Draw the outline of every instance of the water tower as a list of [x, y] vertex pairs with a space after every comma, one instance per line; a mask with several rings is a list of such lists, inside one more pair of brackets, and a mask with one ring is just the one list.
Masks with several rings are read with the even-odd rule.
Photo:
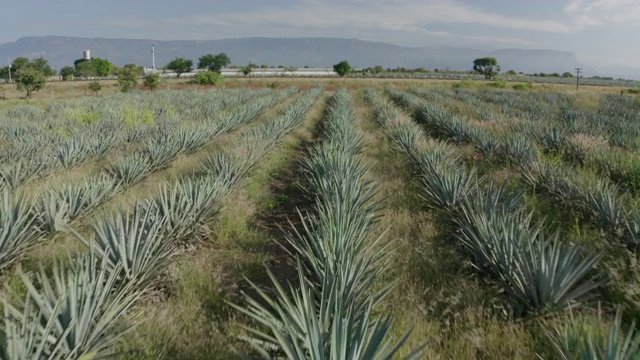
[[90, 50], [84, 50], [83, 53], [83, 59], [86, 60], [90, 60], [91, 58]]

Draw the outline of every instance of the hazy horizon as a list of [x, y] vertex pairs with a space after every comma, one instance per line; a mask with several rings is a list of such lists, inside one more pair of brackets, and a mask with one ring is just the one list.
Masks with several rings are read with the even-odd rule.
[[234, 2], [212, 1], [204, 4], [193, 0], [182, 0], [178, 6], [165, 0], [132, 2], [121, 0], [105, 2], [26, 0], [12, 5], [11, 17], [3, 20], [3, 30], [0, 34], [0, 43], [12, 42], [22, 37], [57, 35], [61, 36], [167, 40], [208, 40], [247, 37], [272, 37], [289, 38], [314, 37], [354, 38], [414, 47], [449, 46], [540, 49], [550, 49], [573, 52], [584, 63], [612, 73], [616, 67], [638, 68], [636, 59], [640, 58], [640, 48], [633, 46], [634, 36], [640, 29], [640, 0], [566, 0], [560, 1], [462, 0], [276, 0], [269, 2], [250, 0]]

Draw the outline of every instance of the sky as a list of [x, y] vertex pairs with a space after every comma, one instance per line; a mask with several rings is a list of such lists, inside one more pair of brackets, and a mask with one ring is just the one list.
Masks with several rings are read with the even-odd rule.
[[11, 2], [8, 13], [0, 17], [0, 43], [15, 41], [20, 37], [55, 35], [90, 37], [168, 40], [208, 40], [243, 37], [334, 37], [378, 41], [407, 46], [453, 46], [551, 49], [575, 52], [581, 62], [594, 66], [613, 65], [640, 68], [640, 47], [637, 42], [640, 31], [640, 0], [296, 0], [200, 0], [153, 0], [23, 0]]

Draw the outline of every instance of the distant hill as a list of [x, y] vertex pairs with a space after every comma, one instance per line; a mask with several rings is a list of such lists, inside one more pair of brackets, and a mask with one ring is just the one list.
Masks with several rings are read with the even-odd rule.
[[13, 42], [0, 44], [0, 59], [14, 58], [19, 56], [32, 57], [44, 56], [56, 70], [72, 64], [74, 60], [81, 58], [83, 50], [90, 49], [92, 56], [108, 59], [118, 66], [130, 63], [151, 67], [151, 44], [156, 43], [156, 67], [163, 66], [176, 57], [192, 58], [197, 64], [197, 58], [208, 53], [226, 52], [235, 64], [243, 65], [248, 63], [293, 66], [328, 67], [346, 58], [354, 67], [364, 67], [380, 65], [386, 68], [406, 67], [411, 68], [421, 67], [429, 69], [471, 70], [474, 58], [492, 56], [497, 58], [503, 70], [511, 69], [528, 73], [541, 72], [548, 73], [570, 71], [581, 65], [573, 53], [553, 50], [503, 49], [479, 49], [460, 47], [436, 47], [414, 48], [354, 39], [320, 38], [245, 38], [204, 41], [184, 40], [174, 41], [86, 38], [55, 36], [40, 37], [25, 37]]

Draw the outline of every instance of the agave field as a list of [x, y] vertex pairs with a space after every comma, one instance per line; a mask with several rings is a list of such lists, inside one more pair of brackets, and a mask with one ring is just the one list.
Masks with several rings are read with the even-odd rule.
[[138, 92], [10, 107], [0, 112], [0, 265], [2, 312], [0, 359], [358, 359], [487, 358], [636, 359], [640, 354], [640, 337], [633, 326], [640, 313], [640, 208], [640, 100], [620, 95], [580, 96], [540, 91], [398, 86], [330, 89], [317, 85], [300, 88]]

